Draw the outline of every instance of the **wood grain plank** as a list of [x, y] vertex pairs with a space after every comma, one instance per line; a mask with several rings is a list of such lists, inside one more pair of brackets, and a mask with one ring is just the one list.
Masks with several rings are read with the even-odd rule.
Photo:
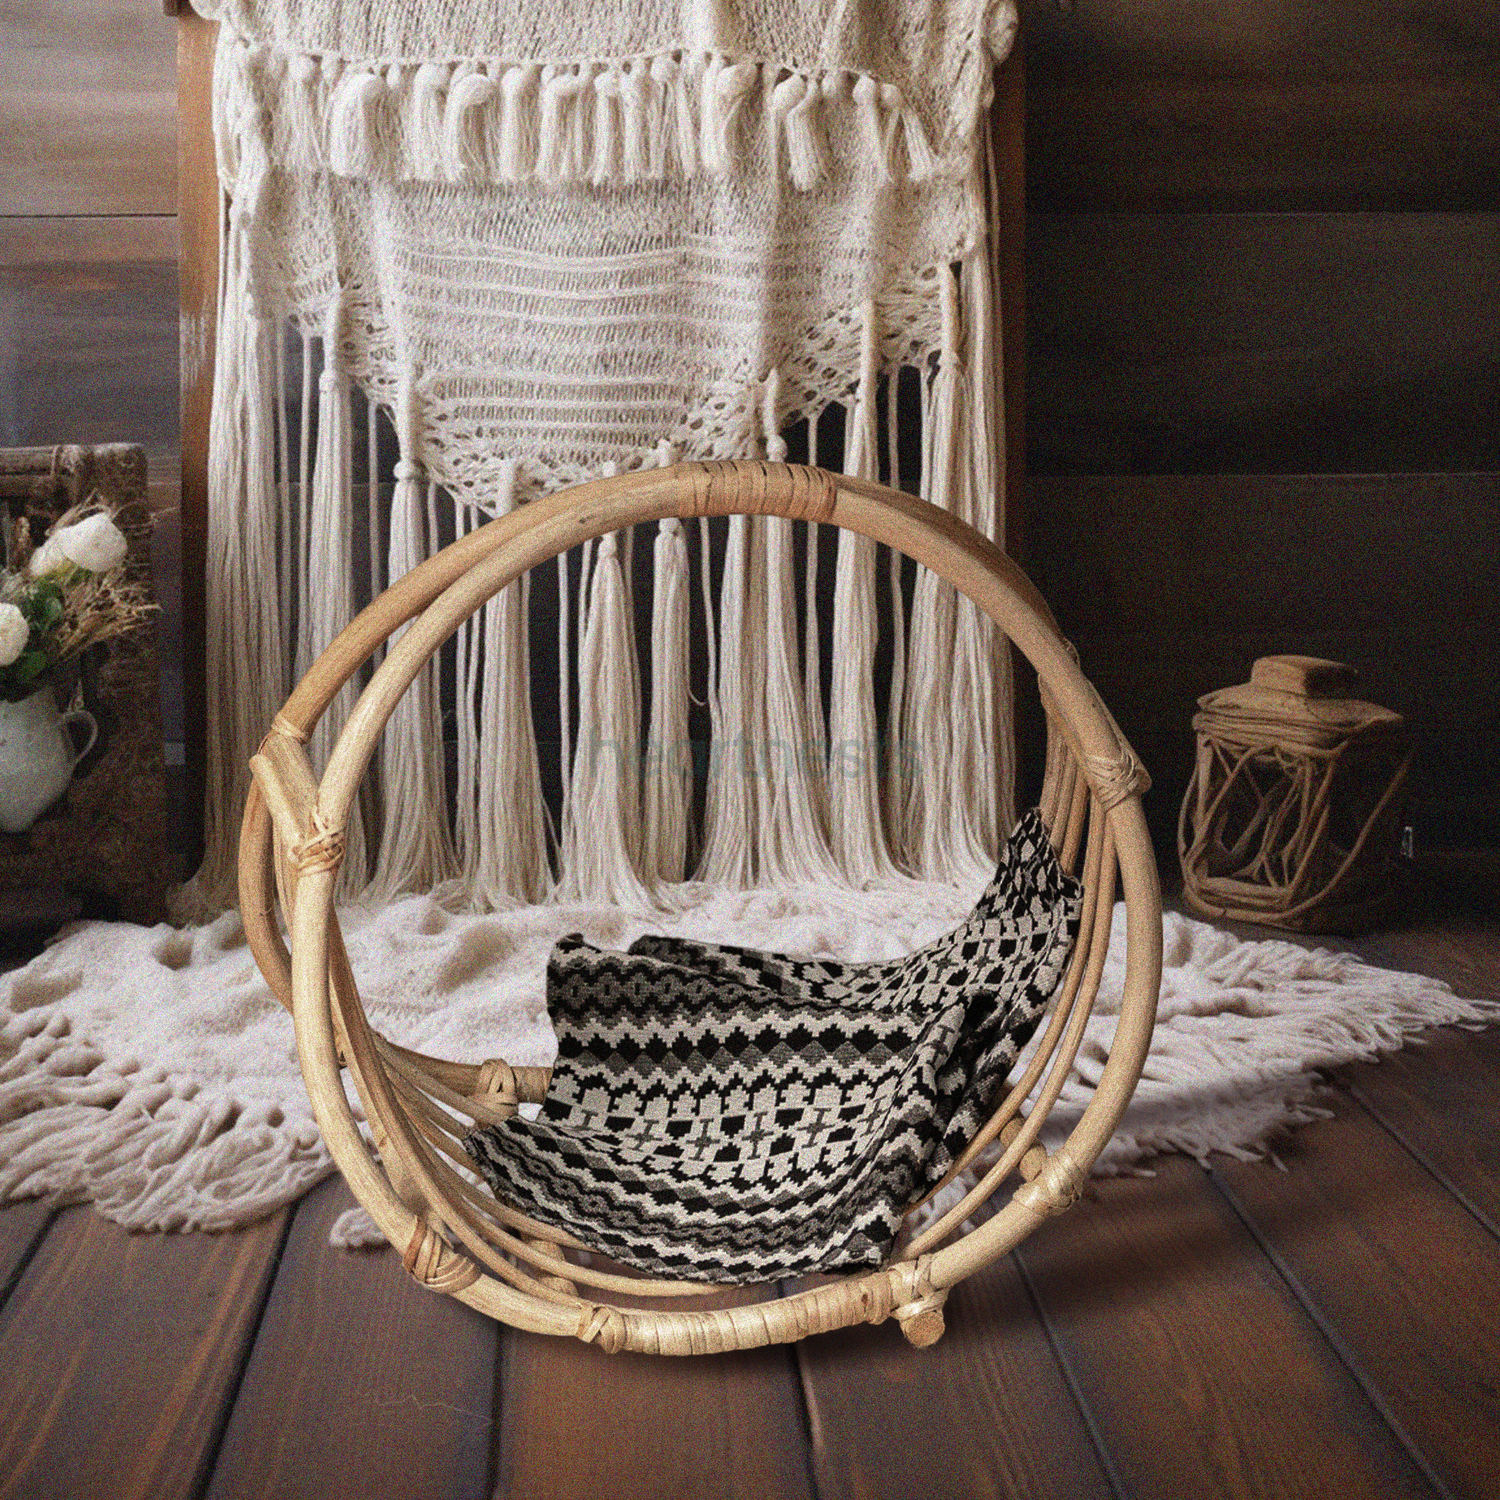
[[1109, 1483], [1013, 1261], [1007, 1258], [962, 1283], [948, 1299], [944, 1337], [928, 1350], [912, 1350], [893, 1324], [848, 1329], [797, 1346], [810, 1423], [817, 1488], [821, 1500], [902, 1500], [921, 1494], [974, 1497], [1056, 1497], [1077, 1500], [1110, 1495]]
[[168, 1500], [195, 1495], [213, 1450], [274, 1265], [285, 1222], [285, 1211], [242, 1230], [218, 1234], [131, 1234], [84, 1206], [60, 1213], [0, 1313], [0, 1497], [112, 1496]]
[[342, 1497], [462, 1500], [485, 1492], [491, 1436], [497, 1343], [495, 1325], [451, 1298], [432, 1294], [411, 1282], [394, 1251], [348, 1252], [329, 1247], [327, 1234], [336, 1216], [354, 1203], [341, 1178], [322, 1183], [299, 1206], [206, 1494], [214, 1500], [241, 1496]]
[[[1453, 986], [1459, 993], [1479, 998], [1500, 999], [1500, 921], [1440, 911], [1424, 913], [1411, 927], [1367, 935], [1358, 941], [1357, 948], [1367, 961], [1435, 977]], [[1443, 891], [1430, 889], [1428, 901], [1435, 906], [1443, 901]], [[1483, 868], [1493, 871], [1493, 861], [1486, 861]]]
[[1355, 1065], [1341, 1070], [1337, 1080], [1411, 1151], [1493, 1224], [1500, 1225], [1500, 1132], [1495, 1128], [1496, 1101], [1500, 1096], [1500, 1034], [1445, 1030], [1432, 1034], [1426, 1047], [1405, 1049], [1371, 1064]]
[[56, 1211], [51, 1203], [40, 1198], [0, 1205], [0, 1302], [13, 1285], [22, 1267], [43, 1235]]
[[1111, 1179], [1098, 1184], [1097, 1201], [1086, 1201], [1033, 1235], [1019, 1252], [1106, 1448], [1129, 1493], [1138, 1498], [1192, 1495], [1319, 1497], [1427, 1495], [1430, 1487], [1199, 1168], [1178, 1158], [1164, 1160], [1155, 1179]]
[[130, 0], [36, 0], [0, 10], [0, 211], [9, 214], [142, 214], [174, 212], [176, 186], [176, 96], [173, 69], [173, 28], [156, 7]]
[[[689, 1496], [702, 1500], [812, 1500], [807, 1439], [801, 1416], [794, 1356], [786, 1346], [691, 1358], [622, 1354], [611, 1356], [576, 1340], [524, 1334], [506, 1328], [503, 1338], [501, 1437], [494, 1494], [498, 1498], [543, 1495], [552, 1500], [652, 1500], [662, 1496]], [[758, 1292], [749, 1289], [725, 1297], [752, 1301]]]
[[1028, 226], [1028, 452], [1032, 474], [1457, 471], [1500, 469], [1500, 333], [1489, 311], [1500, 297], [1500, 214], [1115, 214], [1032, 214]]
[[0, 266], [11, 268], [28, 266], [81, 265], [101, 262], [122, 264], [176, 262], [179, 250], [176, 213], [150, 216], [33, 216], [0, 217]]
[[1156, 780], [1146, 806], [1162, 850], [1174, 848], [1176, 814], [1192, 764], [1191, 718], [1200, 694], [1246, 679], [1255, 656], [1288, 650], [1349, 661], [1361, 671], [1360, 694], [1408, 715], [1418, 752], [1410, 785], [1411, 815], [1421, 844], [1500, 842], [1500, 683], [1489, 666], [1500, 631], [1500, 552], [1473, 544], [1500, 526], [1500, 474], [1477, 475], [1032, 477], [1027, 485], [1033, 544], [1025, 563], [1081, 654], [1081, 661]]
[[[1302, 1131], [1277, 1151], [1289, 1170], [1280, 1173], [1262, 1163], [1225, 1163], [1214, 1174], [1290, 1271], [1448, 1492], [1476, 1500], [1500, 1492], [1500, 1245], [1368, 1115], [1352, 1108]], [[1481, 1128], [1494, 1134], [1494, 1107]]]
[[1115, 0], [1023, 0], [1023, 18], [1030, 42], [1032, 94], [1029, 134], [1034, 209], [1143, 210], [1495, 209], [1500, 201], [1492, 165], [1493, 123], [1500, 102], [1500, 26], [1492, 10], [1441, 0], [1414, 9], [1395, 0], [1364, 0], [1358, 5], [1328, 6], [1316, 0], [1241, 0], [1188, 6]]
[[[1500, 1098], [1500, 1028], [1480, 1032], [1446, 1027], [1424, 1035], [1425, 1046], [1413, 1046], [1374, 1062], [1341, 1068], [1337, 1079], [1407, 1147], [1491, 1223], [1500, 1225], [1500, 1130], [1495, 1129]], [[1464, 996], [1500, 1000], [1500, 929], [1494, 918], [1425, 917], [1403, 930], [1364, 936], [1354, 946], [1369, 962], [1442, 979]], [[1433, 905], [1452, 898], [1431, 890], [1426, 897]]]

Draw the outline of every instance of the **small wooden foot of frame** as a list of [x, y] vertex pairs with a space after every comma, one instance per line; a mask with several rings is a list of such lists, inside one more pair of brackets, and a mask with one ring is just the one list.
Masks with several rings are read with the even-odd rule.
[[907, 1341], [914, 1347], [925, 1348], [935, 1344], [945, 1332], [944, 1305], [948, 1294], [945, 1288], [896, 1308], [893, 1313]]

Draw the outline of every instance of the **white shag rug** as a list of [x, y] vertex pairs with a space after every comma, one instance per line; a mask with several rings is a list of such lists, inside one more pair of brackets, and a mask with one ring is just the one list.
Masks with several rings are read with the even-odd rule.
[[[0, 1202], [40, 1195], [92, 1203], [111, 1220], [139, 1229], [219, 1229], [245, 1223], [295, 1199], [331, 1170], [301, 1082], [291, 1021], [261, 980], [234, 912], [195, 930], [89, 923], [68, 928], [31, 964], [0, 979]], [[1396, 1049], [1423, 1027], [1500, 1020], [1500, 1004], [1459, 999], [1439, 981], [1370, 967], [1349, 956], [1273, 940], [1243, 943], [1203, 923], [1168, 913], [1161, 1001], [1154, 1043], [1135, 1097], [1097, 1170], [1126, 1171], [1157, 1152], [1257, 1156], [1276, 1128], [1319, 1116], [1317, 1070]], [[377, 912], [345, 912], [348, 946], [373, 1024], [394, 1040], [440, 1056], [546, 1065], [556, 1045], [545, 1012], [545, 962], [554, 939], [573, 930], [604, 946], [623, 947], [646, 930], [857, 960], [893, 957], [926, 943], [961, 920], [973, 899], [949, 886], [909, 884], [860, 894], [818, 890], [702, 894], [696, 905], [670, 916], [571, 906], [528, 908], [482, 916], [451, 914], [429, 897], [400, 899]], [[1110, 956], [1078, 1066], [1048, 1126], [1066, 1129], [1088, 1098], [1112, 1037], [1123, 965], [1123, 907], [1117, 907]], [[335, 1243], [367, 1243], [375, 1227], [358, 1211], [335, 1227]]]

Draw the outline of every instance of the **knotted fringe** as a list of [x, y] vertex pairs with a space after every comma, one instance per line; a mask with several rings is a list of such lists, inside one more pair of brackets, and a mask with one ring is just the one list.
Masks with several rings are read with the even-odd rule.
[[[406, 892], [430, 889], [457, 875], [457, 861], [448, 824], [445, 760], [438, 691], [439, 657], [433, 656], [397, 704], [387, 724], [381, 744], [381, 772], [385, 806], [379, 854], [368, 894], [371, 900], [381, 901]], [[402, 391], [395, 414], [401, 447], [391, 514], [388, 575], [393, 584], [429, 555], [437, 538], [435, 487], [425, 483], [416, 459], [414, 395], [409, 388]], [[404, 626], [390, 638], [393, 646], [409, 626]]]
[[[833, 850], [843, 872], [859, 886], [893, 875], [894, 868], [883, 824], [880, 795], [880, 746], [875, 707], [873, 671], [878, 629], [875, 590], [876, 546], [870, 539], [845, 530], [839, 534], [834, 601], [834, 639], [836, 644], [829, 710], [828, 789]], [[845, 471], [860, 478], [878, 478], [877, 393], [879, 331], [874, 303], [867, 300], [862, 310], [863, 327], [860, 375], [846, 442]]]
[[582, 631], [579, 656], [578, 736], [569, 795], [573, 816], [564, 833], [559, 899], [650, 907], [655, 898], [639, 875], [640, 826], [639, 821], [640, 705], [618, 538], [609, 533], [598, 541], [596, 562], [588, 579], [586, 621]]
[[[46, 1194], [60, 1203], [90, 1201], [109, 1219], [135, 1230], [227, 1229], [252, 1221], [295, 1199], [329, 1173], [331, 1166], [314, 1121], [304, 1113], [292, 1119], [275, 1102], [240, 1103], [229, 1089], [203, 1090], [199, 1079], [143, 1069], [131, 1056], [107, 1052], [78, 1034], [68, 1016], [70, 998], [63, 992], [41, 1012], [15, 1013], [9, 997], [0, 1009], [0, 1203]], [[122, 979], [118, 973], [95, 981], [114, 993]], [[152, 935], [142, 928], [123, 928], [119, 932]], [[155, 990], [149, 1000], [159, 1008], [163, 996]]]
[[[312, 485], [305, 576], [312, 581], [298, 629], [297, 671], [300, 678], [356, 613], [352, 571], [353, 485], [349, 380], [343, 369], [342, 340], [343, 300], [337, 294], [330, 304], [323, 337], [323, 369], [320, 377], [317, 416], [317, 451]], [[356, 698], [354, 681], [344, 684], [312, 731], [307, 750], [315, 772], [320, 775]], [[343, 899], [359, 893], [367, 878], [367, 851], [359, 802], [352, 806], [345, 832], [345, 854], [336, 892]]]
[[[301, 167], [370, 180], [612, 186], [737, 172], [749, 119], [758, 109], [771, 152], [794, 188], [810, 192], [839, 172], [873, 169], [882, 181], [925, 180], [943, 169], [922, 120], [897, 87], [866, 74], [794, 72], [712, 51], [669, 52], [619, 61], [549, 62], [529, 59], [430, 60], [416, 65], [282, 51], [235, 36], [225, 25], [218, 67], [215, 122], [222, 171], [236, 176], [239, 144], [250, 116], [267, 110], [277, 123], [279, 155]], [[850, 133], [862, 142], [859, 163], [837, 162], [833, 142]]]

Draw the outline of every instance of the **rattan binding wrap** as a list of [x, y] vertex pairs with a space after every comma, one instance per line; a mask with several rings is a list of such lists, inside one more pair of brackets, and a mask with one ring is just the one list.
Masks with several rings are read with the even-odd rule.
[[[1042, 1220], [1072, 1204], [1136, 1086], [1150, 1041], [1160, 977], [1162, 928], [1156, 868], [1139, 801], [1147, 779], [1028, 580], [998, 548], [945, 511], [880, 485], [782, 463], [688, 464], [599, 480], [536, 501], [469, 535], [405, 576], [351, 623], [295, 689], [255, 758], [239, 856], [242, 909], [249, 941], [268, 983], [293, 1013], [302, 1069], [323, 1136], [355, 1195], [398, 1249], [413, 1277], [521, 1330], [574, 1336], [607, 1348], [682, 1355], [757, 1346], [894, 1316], [912, 1344], [928, 1345], [943, 1333], [943, 1302], [952, 1286], [1012, 1248]], [[467, 1183], [454, 1168], [469, 1165], [459, 1140], [473, 1121], [495, 1121], [546, 1092], [548, 1070], [433, 1059], [392, 1044], [369, 1028], [332, 904], [337, 850], [347, 813], [392, 709], [429, 656], [487, 597], [534, 566], [593, 537], [664, 517], [741, 512], [816, 519], [857, 531], [915, 558], [963, 591], [990, 615], [1037, 671], [1049, 728], [1041, 811], [1063, 863], [1085, 884], [1082, 927], [1065, 979], [1028, 1065], [954, 1170], [998, 1138], [1002, 1155], [964, 1199], [912, 1238], [890, 1266], [749, 1306], [703, 1308], [704, 1283], [642, 1279], [571, 1262], [565, 1251], [583, 1247]], [[1127, 955], [1122, 1014], [1094, 1098], [1064, 1143], [1049, 1155], [1036, 1139], [1073, 1066], [1102, 972], [1117, 891], [1127, 904]], [[345, 682], [406, 622], [413, 622], [373, 672], [318, 782], [303, 747], [309, 731]], [[375, 1154], [362, 1142], [339, 1076], [347, 1066], [373, 1131]], [[960, 1227], [1013, 1176], [1022, 1184], [976, 1229]], [[661, 1311], [615, 1304], [619, 1295], [661, 1301]], [[280, 938], [277, 907], [286, 913], [291, 952]]]

